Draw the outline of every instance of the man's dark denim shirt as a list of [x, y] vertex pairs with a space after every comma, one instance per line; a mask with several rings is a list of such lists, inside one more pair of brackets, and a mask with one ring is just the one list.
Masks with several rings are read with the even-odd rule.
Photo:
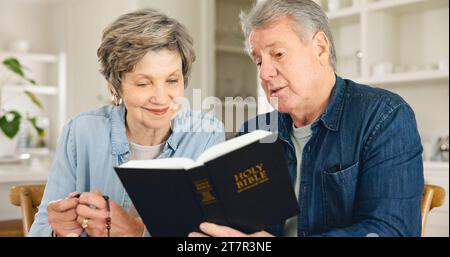
[[[299, 194], [298, 236], [421, 236], [421, 215], [420, 204], [424, 186], [422, 152], [422, 147], [413, 110], [401, 97], [388, 91], [359, 84], [337, 76], [326, 111], [312, 125], [312, 136], [303, 150]], [[274, 112], [260, 115], [244, 124], [238, 135], [257, 129], [263, 129], [278, 133], [278, 137], [283, 144], [285, 157], [293, 183], [297, 175], [295, 150], [290, 137], [293, 122], [289, 114]], [[282, 235], [284, 224], [279, 224], [267, 230], [277, 236]]]

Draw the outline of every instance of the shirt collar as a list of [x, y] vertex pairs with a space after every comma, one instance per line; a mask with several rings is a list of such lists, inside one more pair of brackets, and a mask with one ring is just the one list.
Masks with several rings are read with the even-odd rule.
[[326, 128], [333, 131], [338, 131], [341, 119], [344, 106], [345, 99], [346, 85], [345, 81], [340, 77], [336, 75], [336, 81], [331, 94], [330, 100], [327, 107], [324, 112], [321, 116], [320, 119], [323, 123]]
[[182, 137], [184, 132], [187, 130], [182, 127], [187, 124], [186, 121], [187, 117], [190, 113], [186, 110], [188, 109], [181, 108], [183, 109], [179, 110], [174, 118], [171, 122], [171, 126], [172, 132], [170, 136], [167, 141], [169, 147], [174, 151], [176, 151], [178, 147], [180, 141]]
[[111, 125], [111, 140], [112, 148], [111, 146], [112, 154], [116, 155], [120, 155], [129, 152], [129, 147], [128, 140], [126, 134], [125, 121], [125, 117], [126, 111], [123, 104], [119, 106], [113, 106], [110, 113]]
[[[126, 110], [123, 104], [119, 106], [113, 106], [110, 113], [111, 123], [111, 132], [112, 154], [121, 155], [129, 152], [129, 143], [126, 134], [125, 120]], [[186, 109], [181, 109], [173, 120], [171, 126], [172, 132], [167, 141], [168, 146], [174, 151], [177, 149], [183, 133], [185, 131], [180, 127], [183, 126], [183, 121], [189, 113]]]

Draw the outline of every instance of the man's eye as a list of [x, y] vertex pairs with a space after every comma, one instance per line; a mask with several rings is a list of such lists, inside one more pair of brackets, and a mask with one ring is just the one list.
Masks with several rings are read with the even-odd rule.
[[283, 53], [279, 52], [280, 53], [276, 53], [275, 56], [275, 57], [280, 58], [284, 55]]
[[168, 80], [167, 82], [170, 84], [174, 84], [178, 83], [178, 80]]
[[140, 87], [144, 87], [148, 85], [148, 83], [138, 83], [137, 86]]

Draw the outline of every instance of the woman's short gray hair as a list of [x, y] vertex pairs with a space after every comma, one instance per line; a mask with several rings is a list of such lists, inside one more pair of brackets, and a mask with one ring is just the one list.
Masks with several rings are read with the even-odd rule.
[[310, 0], [261, 0], [256, 3], [249, 12], [248, 14], [241, 12], [240, 16], [241, 24], [245, 37], [245, 45], [248, 51], [250, 49], [249, 40], [249, 36], [254, 29], [268, 24], [278, 18], [287, 16], [292, 18], [295, 22], [297, 26], [294, 28], [298, 33], [301, 40], [304, 43], [308, 42], [311, 36], [320, 31], [324, 32], [330, 41], [330, 56], [329, 61], [334, 70], [337, 63], [334, 43], [331, 31], [328, 23], [328, 19], [326, 15], [319, 5]]
[[195, 52], [193, 46], [193, 40], [184, 26], [176, 20], [169, 17], [154, 9], [148, 8], [135, 11], [121, 16], [107, 27], [103, 32], [102, 41], [97, 51], [97, 54], [101, 67], [100, 71], [109, 83], [111, 93], [116, 96], [120, 93], [121, 80], [124, 73], [132, 71], [137, 63], [141, 60], [148, 51], [155, 51], [163, 49], [168, 49], [172, 51], [176, 51], [180, 54], [182, 61], [182, 71], [186, 88], [192, 65], [195, 60]]

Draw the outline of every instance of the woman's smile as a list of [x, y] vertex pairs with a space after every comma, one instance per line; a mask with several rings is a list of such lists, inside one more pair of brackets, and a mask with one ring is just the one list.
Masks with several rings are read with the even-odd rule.
[[149, 108], [143, 107], [141, 108], [153, 114], [158, 116], [162, 116], [166, 114], [168, 112], [169, 108], [168, 105], [167, 107], [159, 108]]

